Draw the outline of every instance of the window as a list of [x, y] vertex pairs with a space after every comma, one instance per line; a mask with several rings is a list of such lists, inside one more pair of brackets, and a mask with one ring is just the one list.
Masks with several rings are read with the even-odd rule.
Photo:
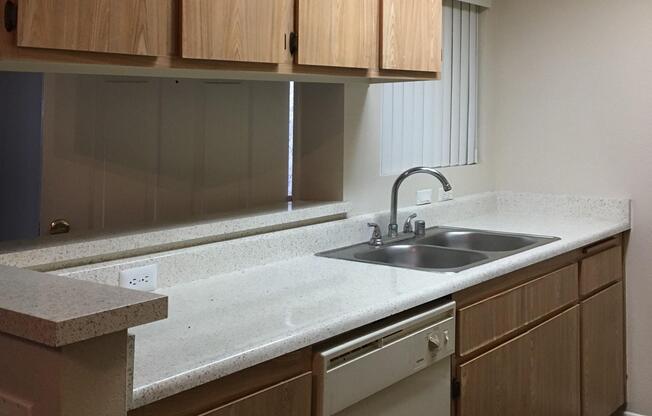
[[478, 160], [477, 151], [478, 43], [478, 16], [482, 8], [472, 4], [455, 0], [444, 0], [443, 35], [443, 67], [440, 81], [393, 83], [376, 86], [382, 89], [381, 175], [395, 175], [410, 167], [421, 165], [440, 167], [476, 164]]

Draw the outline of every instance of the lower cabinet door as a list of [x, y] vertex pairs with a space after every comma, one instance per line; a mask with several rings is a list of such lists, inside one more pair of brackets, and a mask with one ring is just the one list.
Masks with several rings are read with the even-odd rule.
[[311, 408], [311, 373], [307, 373], [296, 377], [232, 402], [213, 410], [204, 413], [199, 416], [202, 416], [310, 416]]
[[624, 337], [623, 286], [620, 282], [581, 302], [582, 342], [582, 390], [583, 416], [608, 416], [615, 412], [625, 401]]
[[580, 372], [579, 307], [575, 306], [554, 318], [462, 365], [458, 369], [461, 385], [461, 390], [457, 407], [459, 416], [502, 416], [506, 415], [553, 416], [580, 415]]

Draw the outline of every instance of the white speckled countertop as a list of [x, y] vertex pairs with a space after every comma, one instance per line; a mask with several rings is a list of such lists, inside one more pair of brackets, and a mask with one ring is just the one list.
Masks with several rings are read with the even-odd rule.
[[[159, 291], [169, 297], [169, 316], [167, 320], [139, 327], [131, 331], [136, 335], [133, 409], [326, 339], [405, 310], [451, 294], [460, 290], [622, 232], [630, 228], [629, 200], [606, 200], [570, 197], [549, 197], [526, 194], [502, 193], [491, 197], [492, 203], [478, 202], [488, 196], [468, 198], [467, 203], [485, 207], [472, 210], [473, 217], [450, 220], [441, 210], [441, 206], [429, 208], [448, 221], [438, 224], [490, 230], [558, 236], [561, 240], [455, 274], [434, 273], [352, 262], [306, 255], [267, 263], [243, 270], [216, 275], [212, 278], [179, 284]], [[357, 227], [369, 217], [354, 218], [331, 226], [312, 226], [323, 232], [334, 232], [336, 225]], [[350, 235], [329, 249], [350, 244]], [[458, 214], [464, 202], [448, 205]], [[420, 214], [428, 218], [428, 212], [421, 209]], [[331, 242], [337, 239], [331, 235], [326, 238]]]
[[165, 318], [167, 314], [167, 300], [165, 296], [65, 278], [12, 267], [0, 266], [0, 332], [6, 333], [22, 338], [53, 347], [59, 347]]

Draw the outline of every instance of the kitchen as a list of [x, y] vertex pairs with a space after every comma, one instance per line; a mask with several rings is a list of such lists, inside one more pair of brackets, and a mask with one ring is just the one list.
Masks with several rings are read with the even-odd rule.
[[130, 0], [120, 4], [96, 0], [5, 0], [4, 27], [0, 34], [0, 90], [3, 96], [0, 168], [0, 238], [0, 415], [95, 415], [550, 414], [652, 414], [652, 378], [649, 294], [649, 173], [652, 88], [652, 5], [648, 1], [424, 0], [357, 0], [344, 3], [319, 0]]

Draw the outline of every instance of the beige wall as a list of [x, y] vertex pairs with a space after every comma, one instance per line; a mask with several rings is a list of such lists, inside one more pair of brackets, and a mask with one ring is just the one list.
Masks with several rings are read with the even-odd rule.
[[[352, 203], [352, 214], [389, 210], [391, 188], [396, 176], [380, 176], [381, 167], [380, 144], [381, 109], [381, 88], [359, 84], [347, 84], [345, 88], [344, 153], [344, 200]], [[483, 151], [486, 146], [481, 133], [479, 146], [480, 152], [480, 165], [446, 168], [441, 170], [452, 184], [455, 196], [493, 190], [493, 173], [490, 162]], [[416, 192], [420, 189], [433, 189], [433, 199], [436, 200], [440, 184], [432, 177], [425, 175], [418, 175], [406, 180], [401, 189], [398, 204], [402, 207], [416, 204]], [[482, 87], [480, 100], [482, 105]]]
[[652, 257], [650, 253], [652, 246], [652, 0], [494, 0], [493, 7], [483, 16], [483, 33], [485, 44], [484, 81], [491, 89], [482, 108], [483, 117], [487, 122], [485, 134], [491, 139], [497, 189], [633, 197], [634, 222], [627, 265], [628, 269], [627, 298], [628, 303], [629, 407], [632, 411], [652, 416]]

